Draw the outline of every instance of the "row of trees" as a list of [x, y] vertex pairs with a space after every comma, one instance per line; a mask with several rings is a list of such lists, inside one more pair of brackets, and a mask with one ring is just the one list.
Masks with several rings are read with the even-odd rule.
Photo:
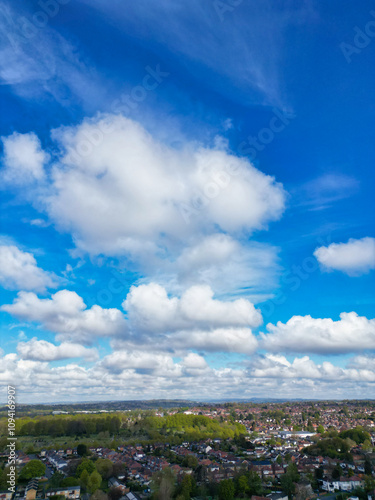
[[17, 433], [22, 436], [28, 435], [33, 436], [43, 436], [47, 435], [55, 437], [60, 436], [72, 436], [93, 435], [107, 431], [111, 434], [118, 434], [121, 427], [121, 419], [117, 416], [107, 416], [105, 417], [79, 418], [66, 418], [60, 417], [35, 419], [22, 424], [22, 422]]
[[229, 423], [223, 422], [201, 415], [189, 415], [178, 413], [173, 415], [169, 415], [164, 417], [147, 417], [141, 422], [141, 426], [151, 435], [156, 431], [163, 435], [183, 434], [185, 440], [197, 440], [209, 438], [232, 439], [246, 433], [246, 429], [244, 425], [234, 422]]

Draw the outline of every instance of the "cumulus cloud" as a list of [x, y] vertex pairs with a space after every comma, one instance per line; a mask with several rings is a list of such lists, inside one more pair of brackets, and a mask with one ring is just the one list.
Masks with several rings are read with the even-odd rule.
[[301, 358], [296, 358], [290, 363], [284, 356], [268, 354], [264, 356], [260, 356], [254, 359], [251, 365], [250, 374], [255, 377], [264, 378], [262, 377], [271, 378], [294, 379], [302, 378], [305, 379], [321, 379], [338, 381], [344, 379], [361, 382], [359, 381], [375, 382], [375, 372], [368, 369], [361, 369], [343, 368], [336, 366], [331, 363], [326, 361], [318, 365], [306, 355]]
[[45, 291], [46, 288], [55, 287], [57, 282], [56, 277], [51, 273], [46, 272], [37, 266], [37, 262], [32, 254], [21, 250], [15, 245], [0, 245], [0, 283], [5, 288], [13, 290], [28, 290]]
[[169, 298], [166, 289], [155, 283], [147, 285], [133, 286], [122, 306], [127, 310], [129, 319], [134, 327], [139, 330], [153, 332], [170, 332], [184, 329], [225, 327], [226, 326], [241, 327], [245, 326], [252, 327], [259, 326], [262, 322], [262, 315], [251, 302], [243, 298], [232, 301], [221, 301], [213, 298], [214, 293], [208, 285], [199, 285], [191, 287], [183, 293], [181, 297], [173, 297]]
[[181, 369], [180, 365], [174, 363], [173, 359], [170, 355], [162, 353], [135, 351], [117, 351], [107, 356], [100, 362], [100, 366], [112, 373], [121, 373], [130, 369], [141, 374], [152, 374], [165, 377], [180, 376], [181, 374]]
[[250, 353], [254, 351], [257, 345], [257, 341], [252, 333], [251, 328], [259, 326], [262, 322], [262, 317], [260, 313], [251, 302], [243, 298], [232, 301], [223, 301], [214, 299], [212, 289], [206, 285], [199, 285], [191, 287], [179, 297], [169, 297], [165, 288], [155, 283], [145, 285], [133, 286], [123, 304], [128, 316], [129, 322], [133, 330], [144, 334], [144, 338], [151, 335], [155, 339], [155, 334], [160, 334], [159, 345], [163, 345], [167, 349], [178, 349], [191, 348], [209, 351], [242, 352]]
[[90, 344], [100, 337], [108, 337], [118, 340], [116, 346], [122, 348], [131, 346], [135, 349], [155, 350], [156, 347], [167, 352], [182, 352], [190, 348], [205, 351], [216, 351], [250, 353], [256, 349], [257, 342], [250, 328], [262, 323], [261, 314], [250, 301], [241, 298], [234, 301], [222, 301], [214, 299], [212, 290], [207, 286], [197, 286], [189, 288], [179, 297], [168, 297], [166, 290], [159, 285], [152, 283], [148, 285], [133, 286], [123, 304], [127, 317], [118, 309], [104, 309], [97, 305], [87, 308], [82, 298], [73, 291], [62, 290], [52, 295], [50, 299], [41, 299], [33, 292], [20, 292], [12, 304], [3, 305], [1, 309], [22, 320], [39, 323], [44, 329], [57, 333], [57, 339], [64, 342]]
[[1, 171], [1, 175], [3, 182], [18, 185], [24, 185], [36, 181], [41, 181], [45, 176], [44, 166], [50, 156], [42, 149], [40, 141], [34, 132], [23, 134], [15, 132], [7, 137], [2, 137], [3, 146], [4, 150], [3, 161], [5, 168]]
[[90, 344], [97, 338], [120, 335], [126, 335], [127, 329], [126, 321], [122, 312], [117, 309], [104, 309], [99, 306], [95, 305], [88, 309], [79, 295], [74, 292], [66, 290], [62, 290], [52, 295], [51, 299], [41, 299], [35, 294], [31, 292], [19, 292], [13, 304], [3, 305], [1, 309], [22, 320], [39, 323], [47, 330], [58, 333], [57, 339], [59, 340]]
[[64, 127], [53, 131], [53, 138], [58, 142], [61, 152], [61, 161], [55, 164], [52, 174], [52, 185], [41, 203], [52, 219], [62, 228], [72, 233], [78, 247], [93, 254], [102, 253], [109, 255], [130, 254], [134, 256], [148, 248], [152, 251], [167, 247], [171, 250], [172, 242], [182, 244], [186, 238], [196, 239], [198, 233], [221, 230], [232, 234], [244, 230], [247, 234], [259, 229], [265, 229], [270, 221], [279, 219], [285, 207], [285, 193], [282, 186], [273, 177], [263, 174], [246, 160], [237, 157], [224, 150], [203, 147], [193, 143], [187, 144], [180, 150], [159, 142], [136, 122], [118, 115], [107, 115], [96, 119], [86, 120], [77, 127]]
[[265, 393], [270, 397], [306, 397], [307, 388], [310, 397], [321, 398], [369, 398], [373, 393], [374, 371], [363, 369], [343, 369], [330, 364], [314, 365], [311, 360], [304, 358], [290, 362], [285, 359], [256, 359], [249, 369], [236, 369], [225, 367], [215, 369], [208, 366], [204, 369], [204, 364], [195, 353], [189, 353], [179, 362], [174, 362], [169, 355], [157, 353], [154, 359], [151, 354], [128, 352], [122, 352], [109, 355], [91, 367], [83, 367], [73, 363], [63, 366], [52, 366], [47, 362], [20, 359], [16, 353], [3, 356], [0, 360], [0, 381], [6, 385], [17, 382], [18, 396], [25, 402], [66, 400], [70, 402], [74, 401], [106, 399], [140, 399], [169, 398], [193, 398], [197, 399], [263, 397]]
[[335, 321], [330, 318], [313, 318], [310, 316], [294, 316], [286, 323], [279, 322], [275, 325], [268, 323], [267, 328], [269, 333], [265, 334], [261, 334], [261, 345], [267, 350], [274, 352], [292, 352], [328, 354], [334, 354], [365, 351], [366, 349], [375, 350], [375, 319], [369, 319], [359, 316], [354, 312], [348, 313], [340, 313], [340, 321]]
[[336, 270], [341, 271], [351, 276], [359, 276], [369, 272], [371, 270], [375, 269], [375, 238], [367, 237], [360, 239], [351, 239], [346, 243], [333, 243], [326, 247], [323, 246], [316, 249], [314, 255], [322, 266], [327, 270]]
[[27, 342], [19, 342], [17, 346], [17, 350], [21, 358], [26, 360], [43, 361], [49, 362], [51, 361], [82, 357], [89, 361], [93, 361], [98, 359], [98, 353], [96, 349], [89, 349], [79, 344], [65, 342], [58, 345], [53, 344], [44, 340], [39, 340], [35, 337]]

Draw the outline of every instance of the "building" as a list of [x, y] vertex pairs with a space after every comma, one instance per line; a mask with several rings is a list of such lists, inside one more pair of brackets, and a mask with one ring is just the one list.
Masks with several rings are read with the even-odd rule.
[[39, 483], [38, 479], [32, 479], [28, 484], [26, 487], [24, 497], [27, 500], [35, 500], [38, 488], [38, 483]]
[[11, 500], [13, 495], [14, 494], [10, 491], [0, 491], [0, 500]]
[[68, 499], [79, 499], [80, 497], [80, 486], [74, 486], [70, 487], [60, 488], [49, 490], [45, 493], [47, 498], [55, 495], [59, 495], [63, 496]]

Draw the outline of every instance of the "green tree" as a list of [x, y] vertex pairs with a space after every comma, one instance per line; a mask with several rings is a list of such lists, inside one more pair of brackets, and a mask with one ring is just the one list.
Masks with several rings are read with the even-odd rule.
[[42, 477], [45, 473], [46, 467], [44, 463], [39, 460], [30, 460], [22, 469], [19, 477], [20, 477], [21, 480], [28, 480], [32, 478]]
[[340, 466], [337, 466], [333, 469], [332, 474], [332, 479], [336, 480], [339, 479], [342, 474], [342, 470]]
[[368, 493], [372, 492], [375, 488], [375, 478], [371, 476], [367, 475], [364, 480], [365, 480], [365, 486], [364, 488], [367, 493]]
[[235, 488], [232, 480], [228, 479], [225, 479], [220, 482], [219, 487], [219, 500], [234, 500]]
[[95, 470], [94, 470], [89, 477], [87, 486], [90, 493], [92, 494], [98, 490], [101, 484], [102, 480], [102, 478], [100, 474]]
[[299, 476], [297, 467], [294, 463], [290, 463], [287, 468], [286, 472], [281, 476], [280, 480], [282, 489], [284, 493], [288, 495], [290, 499], [295, 492], [295, 485], [299, 480]]
[[252, 470], [247, 473], [248, 487], [248, 492], [250, 496], [255, 495], [259, 496], [262, 492], [263, 488], [262, 487], [262, 482], [261, 478], [256, 471]]
[[198, 458], [193, 455], [187, 455], [184, 459], [182, 463], [183, 466], [190, 468], [194, 470], [198, 465]]
[[113, 474], [113, 464], [110, 460], [106, 459], [102, 459], [100, 458], [96, 461], [95, 465], [96, 469], [99, 473], [104, 479], [109, 479]]
[[366, 457], [364, 466], [365, 472], [366, 475], [371, 476], [372, 474], [372, 465], [370, 459], [367, 457]]
[[76, 472], [76, 476], [80, 478], [83, 471], [83, 470], [87, 470], [90, 475], [95, 469], [95, 466], [93, 462], [91, 460], [87, 459], [83, 459], [79, 465], [78, 466]]
[[320, 434], [323, 434], [325, 430], [324, 429], [323, 425], [320, 424], [317, 428], [317, 432]]
[[88, 485], [89, 477], [90, 475], [87, 469], [83, 469], [83, 470], [80, 476], [80, 483], [83, 488], [87, 489]]
[[83, 456], [87, 456], [89, 452], [88, 448], [86, 444], [85, 444], [82, 443], [77, 446], [77, 454], [83, 457]]
[[247, 477], [244, 475], [242, 475], [238, 477], [236, 481], [236, 489], [238, 494], [242, 496], [246, 496], [244, 495], [248, 492], [249, 488]]
[[362, 449], [366, 452], [368, 452], [372, 450], [371, 440], [367, 439], [363, 442], [362, 447]]
[[193, 491], [193, 487], [194, 487], [193, 483], [193, 479], [191, 475], [189, 474], [185, 474], [182, 480], [181, 485], [181, 494], [182, 496], [185, 500], [189, 500]]
[[295, 484], [292, 479], [291, 476], [286, 473], [280, 477], [281, 488], [283, 492], [287, 495], [290, 500], [295, 492]]

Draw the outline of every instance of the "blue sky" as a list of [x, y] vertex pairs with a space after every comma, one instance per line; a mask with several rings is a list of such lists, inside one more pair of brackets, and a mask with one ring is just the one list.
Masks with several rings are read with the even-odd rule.
[[374, 177], [374, 92], [375, 11], [371, 2], [281, 2], [240, 0], [131, 2], [95, 0], [35, 1], [0, 2], [2, 48], [0, 54], [1, 145], [0, 312], [2, 348], [1, 379], [16, 384], [22, 402], [40, 402], [100, 399], [267, 397], [374, 398], [375, 366], [374, 274], [375, 254], [373, 195]]

